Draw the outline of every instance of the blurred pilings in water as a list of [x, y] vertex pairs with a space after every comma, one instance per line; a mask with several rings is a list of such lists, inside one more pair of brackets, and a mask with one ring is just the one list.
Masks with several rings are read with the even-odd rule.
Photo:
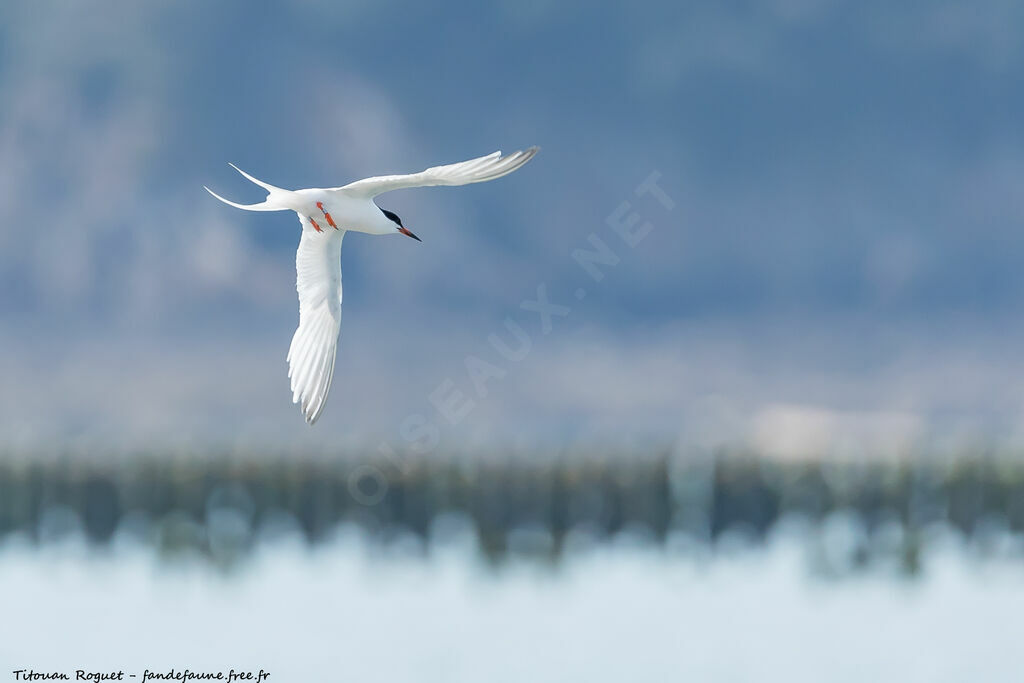
[[1024, 536], [1024, 458], [985, 455], [858, 462], [787, 462], [724, 451], [717, 454], [645, 454], [616, 457], [501, 458], [411, 460], [400, 468], [385, 462], [347, 458], [330, 459], [167, 456], [150, 455], [104, 461], [95, 458], [55, 457], [40, 460], [0, 455], [0, 543], [13, 534], [42, 545], [78, 533], [100, 548], [125, 533], [167, 554], [194, 552], [228, 564], [242, 558], [262, 539], [291, 533], [314, 545], [328, 539], [342, 523], [354, 524], [385, 545], [397, 538], [418, 540], [426, 552], [453, 522], [471, 531], [482, 554], [493, 562], [520, 555], [556, 560], [578, 546], [622, 539], [654, 545], [712, 550], [737, 539], [752, 547], [764, 542], [783, 519], [803, 523], [811, 547], [830, 566], [845, 571], [870, 564], [880, 557], [892, 559], [906, 572], [916, 572], [932, 530], [941, 529], [980, 549], [995, 543], [1016, 546]]

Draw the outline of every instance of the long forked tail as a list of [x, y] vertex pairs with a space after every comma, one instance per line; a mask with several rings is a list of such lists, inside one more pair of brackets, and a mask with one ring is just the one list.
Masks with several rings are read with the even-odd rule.
[[234, 202], [223, 197], [214, 192], [204, 185], [204, 189], [221, 202], [239, 209], [254, 211], [277, 211], [290, 209], [282, 201], [290, 192], [264, 182], [252, 176], [231, 163], [232, 167], [247, 179], [268, 191], [268, 196], [263, 202], [247, 205]]

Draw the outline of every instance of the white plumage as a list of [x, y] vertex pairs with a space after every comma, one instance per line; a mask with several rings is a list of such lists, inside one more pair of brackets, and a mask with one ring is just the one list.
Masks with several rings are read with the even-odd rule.
[[205, 187], [211, 195], [228, 205], [245, 210], [262, 211], [292, 210], [298, 214], [302, 233], [296, 257], [297, 289], [299, 300], [299, 325], [293, 337], [287, 357], [293, 402], [299, 404], [307, 422], [313, 424], [322, 414], [332, 382], [341, 317], [342, 290], [340, 256], [345, 232], [351, 230], [375, 235], [398, 233], [419, 239], [405, 227], [398, 216], [379, 208], [373, 201], [375, 196], [397, 189], [425, 186], [461, 185], [492, 180], [513, 172], [529, 161], [540, 148], [532, 147], [503, 157], [500, 152], [462, 162], [429, 168], [419, 173], [366, 178], [341, 187], [286, 190], [261, 181], [232, 165], [242, 175], [269, 192], [264, 202], [246, 205], [227, 200]]
[[513, 172], [529, 161], [540, 148], [532, 147], [523, 151], [518, 151], [504, 157], [497, 151], [489, 155], [466, 161], [429, 168], [419, 173], [373, 177], [360, 180], [333, 190], [370, 198], [397, 189], [426, 186], [455, 186], [492, 180]]
[[318, 419], [323, 410], [332, 380], [341, 318], [342, 289], [340, 255], [344, 232], [340, 230], [322, 234], [317, 234], [307, 216], [299, 216], [303, 230], [296, 256], [297, 288], [299, 300], [299, 325], [293, 337], [287, 358], [289, 365], [293, 402], [300, 404], [303, 413], [311, 424]]

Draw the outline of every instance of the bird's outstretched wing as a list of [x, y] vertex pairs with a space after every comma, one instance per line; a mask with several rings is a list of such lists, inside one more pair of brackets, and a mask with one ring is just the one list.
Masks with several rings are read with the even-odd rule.
[[303, 230], [296, 257], [297, 289], [300, 304], [299, 325], [293, 337], [288, 355], [293, 403], [299, 403], [307, 422], [313, 425], [322, 413], [332, 381], [341, 317], [342, 289], [340, 255], [344, 231], [317, 232], [307, 217], [299, 215]]
[[442, 166], [432, 167], [415, 174], [380, 176], [363, 179], [332, 190], [356, 197], [370, 198], [393, 190], [414, 187], [447, 185], [452, 186], [489, 181], [511, 173], [526, 164], [540, 149], [535, 146], [503, 157], [499, 151], [486, 156]]

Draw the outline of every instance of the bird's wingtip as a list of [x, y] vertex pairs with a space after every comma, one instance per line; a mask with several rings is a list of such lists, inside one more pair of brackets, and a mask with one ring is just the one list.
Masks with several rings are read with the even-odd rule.
[[303, 411], [305, 422], [310, 426], [315, 425], [322, 413], [325, 402], [321, 401], [316, 403], [311, 403], [303, 406]]

